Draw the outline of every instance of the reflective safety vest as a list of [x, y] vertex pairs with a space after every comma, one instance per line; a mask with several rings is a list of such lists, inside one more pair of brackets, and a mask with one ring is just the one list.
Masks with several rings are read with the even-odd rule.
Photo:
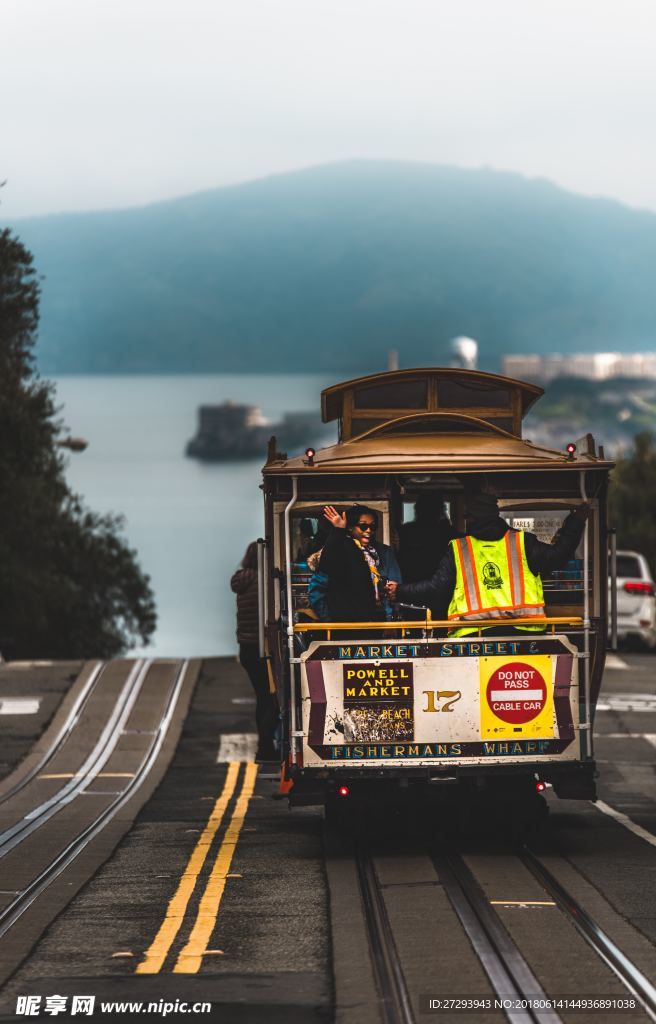
[[[532, 573], [527, 563], [523, 532], [509, 529], [503, 538], [493, 541], [481, 540], [470, 536], [450, 541], [456, 568], [456, 582], [447, 617], [452, 620], [499, 619], [500, 623], [515, 618], [528, 618], [545, 619], [545, 611], [541, 577]], [[454, 636], [464, 636], [477, 631], [475, 627], [466, 626], [450, 632]], [[537, 623], [520, 625], [514, 628], [530, 631], [543, 630], [543, 625]]]

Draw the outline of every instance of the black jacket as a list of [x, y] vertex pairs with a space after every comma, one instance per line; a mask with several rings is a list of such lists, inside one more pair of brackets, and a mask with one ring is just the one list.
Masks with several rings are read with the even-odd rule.
[[356, 622], [377, 621], [384, 619], [384, 608], [376, 604], [374, 588], [369, 567], [361, 551], [345, 529], [331, 528], [324, 546], [318, 568], [318, 572], [325, 573], [328, 578], [327, 601], [331, 621]]
[[237, 596], [237, 640], [240, 645], [254, 645], [259, 643], [259, 614], [258, 591], [258, 578], [257, 569], [243, 569], [236, 570], [231, 579], [231, 589]]
[[[396, 601], [429, 606], [434, 617], [445, 617], [456, 584], [456, 569], [453, 552], [450, 546], [432, 577], [417, 583], [401, 584], [397, 590]], [[536, 575], [543, 575], [564, 566], [576, 550], [584, 528], [584, 520], [572, 513], [565, 520], [555, 544], [544, 544], [534, 534], [525, 533], [525, 550], [529, 569]], [[498, 540], [504, 537], [509, 528], [507, 523], [500, 516], [470, 523], [469, 535], [479, 540]]]
[[399, 532], [399, 545], [398, 558], [403, 580], [408, 583], [422, 581], [433, 574], [445, 554], [450, 541], [458, 535], [448, 519], [444, 518], [433, 522], [427, 522], [414, 520], [402, 525]]

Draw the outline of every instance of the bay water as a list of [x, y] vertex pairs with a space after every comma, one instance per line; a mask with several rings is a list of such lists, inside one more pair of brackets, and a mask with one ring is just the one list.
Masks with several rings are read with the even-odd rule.
[[197, 406], [231, 400], [259, 406], [265, 417], [275, 423], [287, 411], [319, 411], [321, 389], [339, 380], [307, 375], [251, 375], [138, 375], [62, 376], [54, 379], [62, 417], [71, 435], [85, 438], [90, 444], [84, 452], [69, 454], [67, 472], [69, 484], [93, 511], [123, 514], [125, 539], [137, 554], [140, 565], [150, 577], [157, 604], [158, 624], [150, 646], [130, 653], [161, 657], [205, 657], [234, 653], [237, 649], [235, 634], [235, 598], [228, 584], [250, 541], [263, 534], [263, 497], [259, 487], [265, 454], [247, 461], [206, 463], [184, 456], [185, 443], [196, 433]]

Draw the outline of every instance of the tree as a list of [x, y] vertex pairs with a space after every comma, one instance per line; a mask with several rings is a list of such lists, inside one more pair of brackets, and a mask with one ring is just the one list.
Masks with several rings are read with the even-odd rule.
[[636, 434], [633, 450], [617, 459], [616, 467], [612, 474], [609, 495], [609, 523], [616, 528], [618, 548], [636, 550], [646, 556], [653, 574], [656, 564], [656, 520], [653, 513], [656, 508], [656, 439], [651, 432]]
[[135, 554], [121, 537], [121, 517], [93, 514], [69, 488], [64, 475], [64, 458], [56, 443], [64, 427], [57, 415], [54, 386], [38, 377], [33, 362], [39, 312], [39, 288], [31, 254], [8, 229], [0, 230], [0, 649], [8, 658], [61, 658], [114, 657], [138, 643], [147, 643], [156, 625], [154, 600], [148, 577], [141, 572]]

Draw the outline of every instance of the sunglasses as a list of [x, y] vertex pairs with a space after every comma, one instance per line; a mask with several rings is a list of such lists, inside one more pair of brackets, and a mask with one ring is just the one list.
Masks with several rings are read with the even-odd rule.
[[363, 532], [370, 531], [376, 533], [376, 525], [371, 523], [365, 522], [367, 523], [356, 523], [357, 527]]

